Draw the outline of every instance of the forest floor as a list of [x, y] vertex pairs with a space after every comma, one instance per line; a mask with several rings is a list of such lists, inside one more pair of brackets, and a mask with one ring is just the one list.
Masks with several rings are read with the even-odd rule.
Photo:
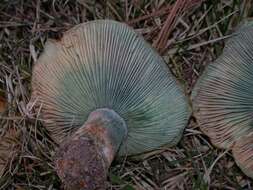
[[[136, 0], [123, 1], [103, 0], [95, 1], [87, 0], [0, 0], [0, 112], [4, 110], [0, 125], [0, 136], [11, 130], [11, 134], [8, 138], [14, 145], [9, 151], [12, 155], [8, 162], [6, 170], [1, 177], [1, 157], [0, 161], [0, 189], [15, 189], [19, 190], [32, 189], [61, 189], [62, 185], [54, 170], [52, 159], [54, 154], [54, 144], [45, 128], [36, 119], [36, 113], [33, 114], [35, 119], [31, 119], [31, 110], [26, 110], [31, 94], [31, 76], [33, 65], [42, 51], [46, 40], [50, 38], [56, 39], [61, 37], [63, 32], [77, 24], [91, 20], [107, 18], [127, 23], [145, 38], [163, 57], [168, 66], [184, 88], [187, 95], [191, 95], [191, 90], [206, 66], [220, 55], [223, 49], [225, 40], [238, 24], [246, 18], [253, 15], [252, 0], [144, 0], [140, 1]], [[114, 161], [109, 172], [108, 189], [117, 190], [128, 190], [189, 189], [226, 189], [230, 190], [247, 189], [253, 189], [253, 181], [242, 173], [235, 163], [230, 151], [222, 150], [215, 148], [200, 130], [192, 117], [184, 133], [183, 138], [176, 147], [166, 148], [148, 153], [138, 159], [128, 158]]]

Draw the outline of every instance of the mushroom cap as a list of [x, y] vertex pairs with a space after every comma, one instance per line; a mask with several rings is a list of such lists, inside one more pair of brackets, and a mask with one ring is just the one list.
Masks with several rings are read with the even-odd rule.
[[210, 64], [209, 64], [194, 88], [192, 95], [193, 105], [193, 112], [202, 131], [208, 136], [209, 136], [213, 144], [221, 148], [230, 148], [236, 140], [253, 131], [253, 26], [252, 22], [246, 22], [238, 28], [232, 36], [226, 43], [224, 50], [217, 60]]
[[188, 102], [183, 91], [179, 86], [162, 59], [142, 37], [138, 35], [130, 28], [126, 25], [115, 21], [107, 20], [98, 20], [78, 25], [65, 33], [60, 41], [47, 40], [44, 51], [36, 63], [33, 71], [32, 86], [32, 101], [36, 101], [36, 106], [41, 118], [55, 140], [59, 143], [63, 141], [65, 137], [70, 135], [83, 125], [91, 112], [100, 108], [105, 108], [112, 109], [124, 119], [128, 128], [128, 133], [126, 141], [122, 144], [118, 155], [133, 154], [137, 154], [154, 149], [166, 144], [171, 145], [175, 145], [179, 140], [184, 128], [187, 124], [190, 113]]
[[251, 133], [247, 135], [242, 137], [238, 140], [236, 142], [232, 149], [233, 155], [237, 164], [242, 170], [245, 174], [252, 178], [253, 178], [253, 133]]
[[195, 86], [192, 94], [193, 104], [193, 112], [202, 131], [208, 136], [209, 136], [213, 144], [221, 148], [232, 148], [233, 153], [236, 163], [246, 175], [253, 178], [253, 21], [247, 22], [240, 26], [228, 41], [221, 56], [213, 63], [209, 64], [205, 71]]

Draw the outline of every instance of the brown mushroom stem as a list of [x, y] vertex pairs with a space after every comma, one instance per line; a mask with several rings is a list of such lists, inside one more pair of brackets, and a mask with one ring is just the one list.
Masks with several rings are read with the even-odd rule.
[[90, 114], [84, 125], [80, 128], [66, 141], [61, 144], [56, 156], [55, 163], [57, 172], [64, 184], [66, 189], [79, 190], [105, 189], [107, 185], [105, 185], [108, 169], [116, 154], [120, 146], [126, 137], [127, 133], [127, 128], [123, 119], [115, 112], [109, 109], [98, 109]]

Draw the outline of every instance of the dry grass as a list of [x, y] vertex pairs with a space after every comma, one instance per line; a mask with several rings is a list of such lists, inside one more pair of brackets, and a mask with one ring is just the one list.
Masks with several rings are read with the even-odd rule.
[[[163, 55], [166, 62], [174, 74], [185, 87], [187, 94], [190, 94], [191, 90], [197, 79], [209, 62], [213, 60], [221, 53], [224, 41], [241, 20], [253, 13], [251, 0], [206, 0], [201, 3], [197, 0], [147, 0], [139, 1], [135, 0], [125, 1], [102, 0], [98, 1], [84, 0], [1, 0], [0, 5], [0, 100], [4, 97], [7, 104], [7, 108], [0, 121], [0, 133], [2, 137], [10, 129], [18, 130], [18, 142], [15, 138], [15, 154], [9, 159], [7, 171], [0, 178], [0, 189], [60, 189], [61, 185], [52, 165], [52, 158], [54, 154], [54, 144], [50, 139], [47, 132], [36, 119], [36, 114], [26, 108], [30, 95], [31, 86], [30, 86], [32, 66], [43, 49], [43, 45], [48, 38], [60, 38], [62, 32], [79, 23], [96, 19], [109, 18], [128, 23], [140, 33]], [[120, 189], [124, 190], [141, 189], [149, 190], [158, 189], [253, 189], [253, 181], [246, 177], [235, 164], [230, 152], [214, 148], [209, 141], [198, 129], [192, 118], [182, 140], [177, 147], [160, 150], [144, 155], [137, 160], [129, 158], [114, 162], [110, 172], [109, 189], [115, 190]]]

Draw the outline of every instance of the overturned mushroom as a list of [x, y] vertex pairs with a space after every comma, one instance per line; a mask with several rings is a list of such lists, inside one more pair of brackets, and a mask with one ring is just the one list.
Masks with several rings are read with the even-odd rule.
[[242, 170], [242, 171], [250, 177], [253, 178], [253, 154], [252, 156], [253, 148], [253, 133], [251, 133], [249, 134], [244, 136], [237, 140], [232, 150], [235, 160], [237, 164]]
[[[253, 22], [247, 22], [240, 26], [227, 42], [222, 55], [213, 63], [209, 65], [196, 85], [192, 94], [193, 104], [193, 110], [200, 127], [205, 134], [209, 136], [213, 144], [221, 148], [232, 148], [236, 161], [245, 173], [251, 177], [252, 177], [253, 167], [253, 147], [252, 135], [253, 129], [253, 48]], [[248, 137], [247, 135], [251, 133]]]
[[65, 33], [60, 41], [49, 40], [46, 44], [44, 52], [40, 57], [34, 68], [32, 84], [33, 89], [32, 100], [36, 102], [36, 106], [42, 120], [54, 139], [60, 146], [55, 159], [57, 173], [65, 184], [67, 189], [104, 189], [108, 169], [115, 156], [119, 156], [137, 154], [152, 150], [164, 145], [174, 146], [179, 140], [190, 114], [188, 103], [184, 94], [162, 59], [150, 46], [127, 25], [108, 20], [98, 20], [79, 25]]

